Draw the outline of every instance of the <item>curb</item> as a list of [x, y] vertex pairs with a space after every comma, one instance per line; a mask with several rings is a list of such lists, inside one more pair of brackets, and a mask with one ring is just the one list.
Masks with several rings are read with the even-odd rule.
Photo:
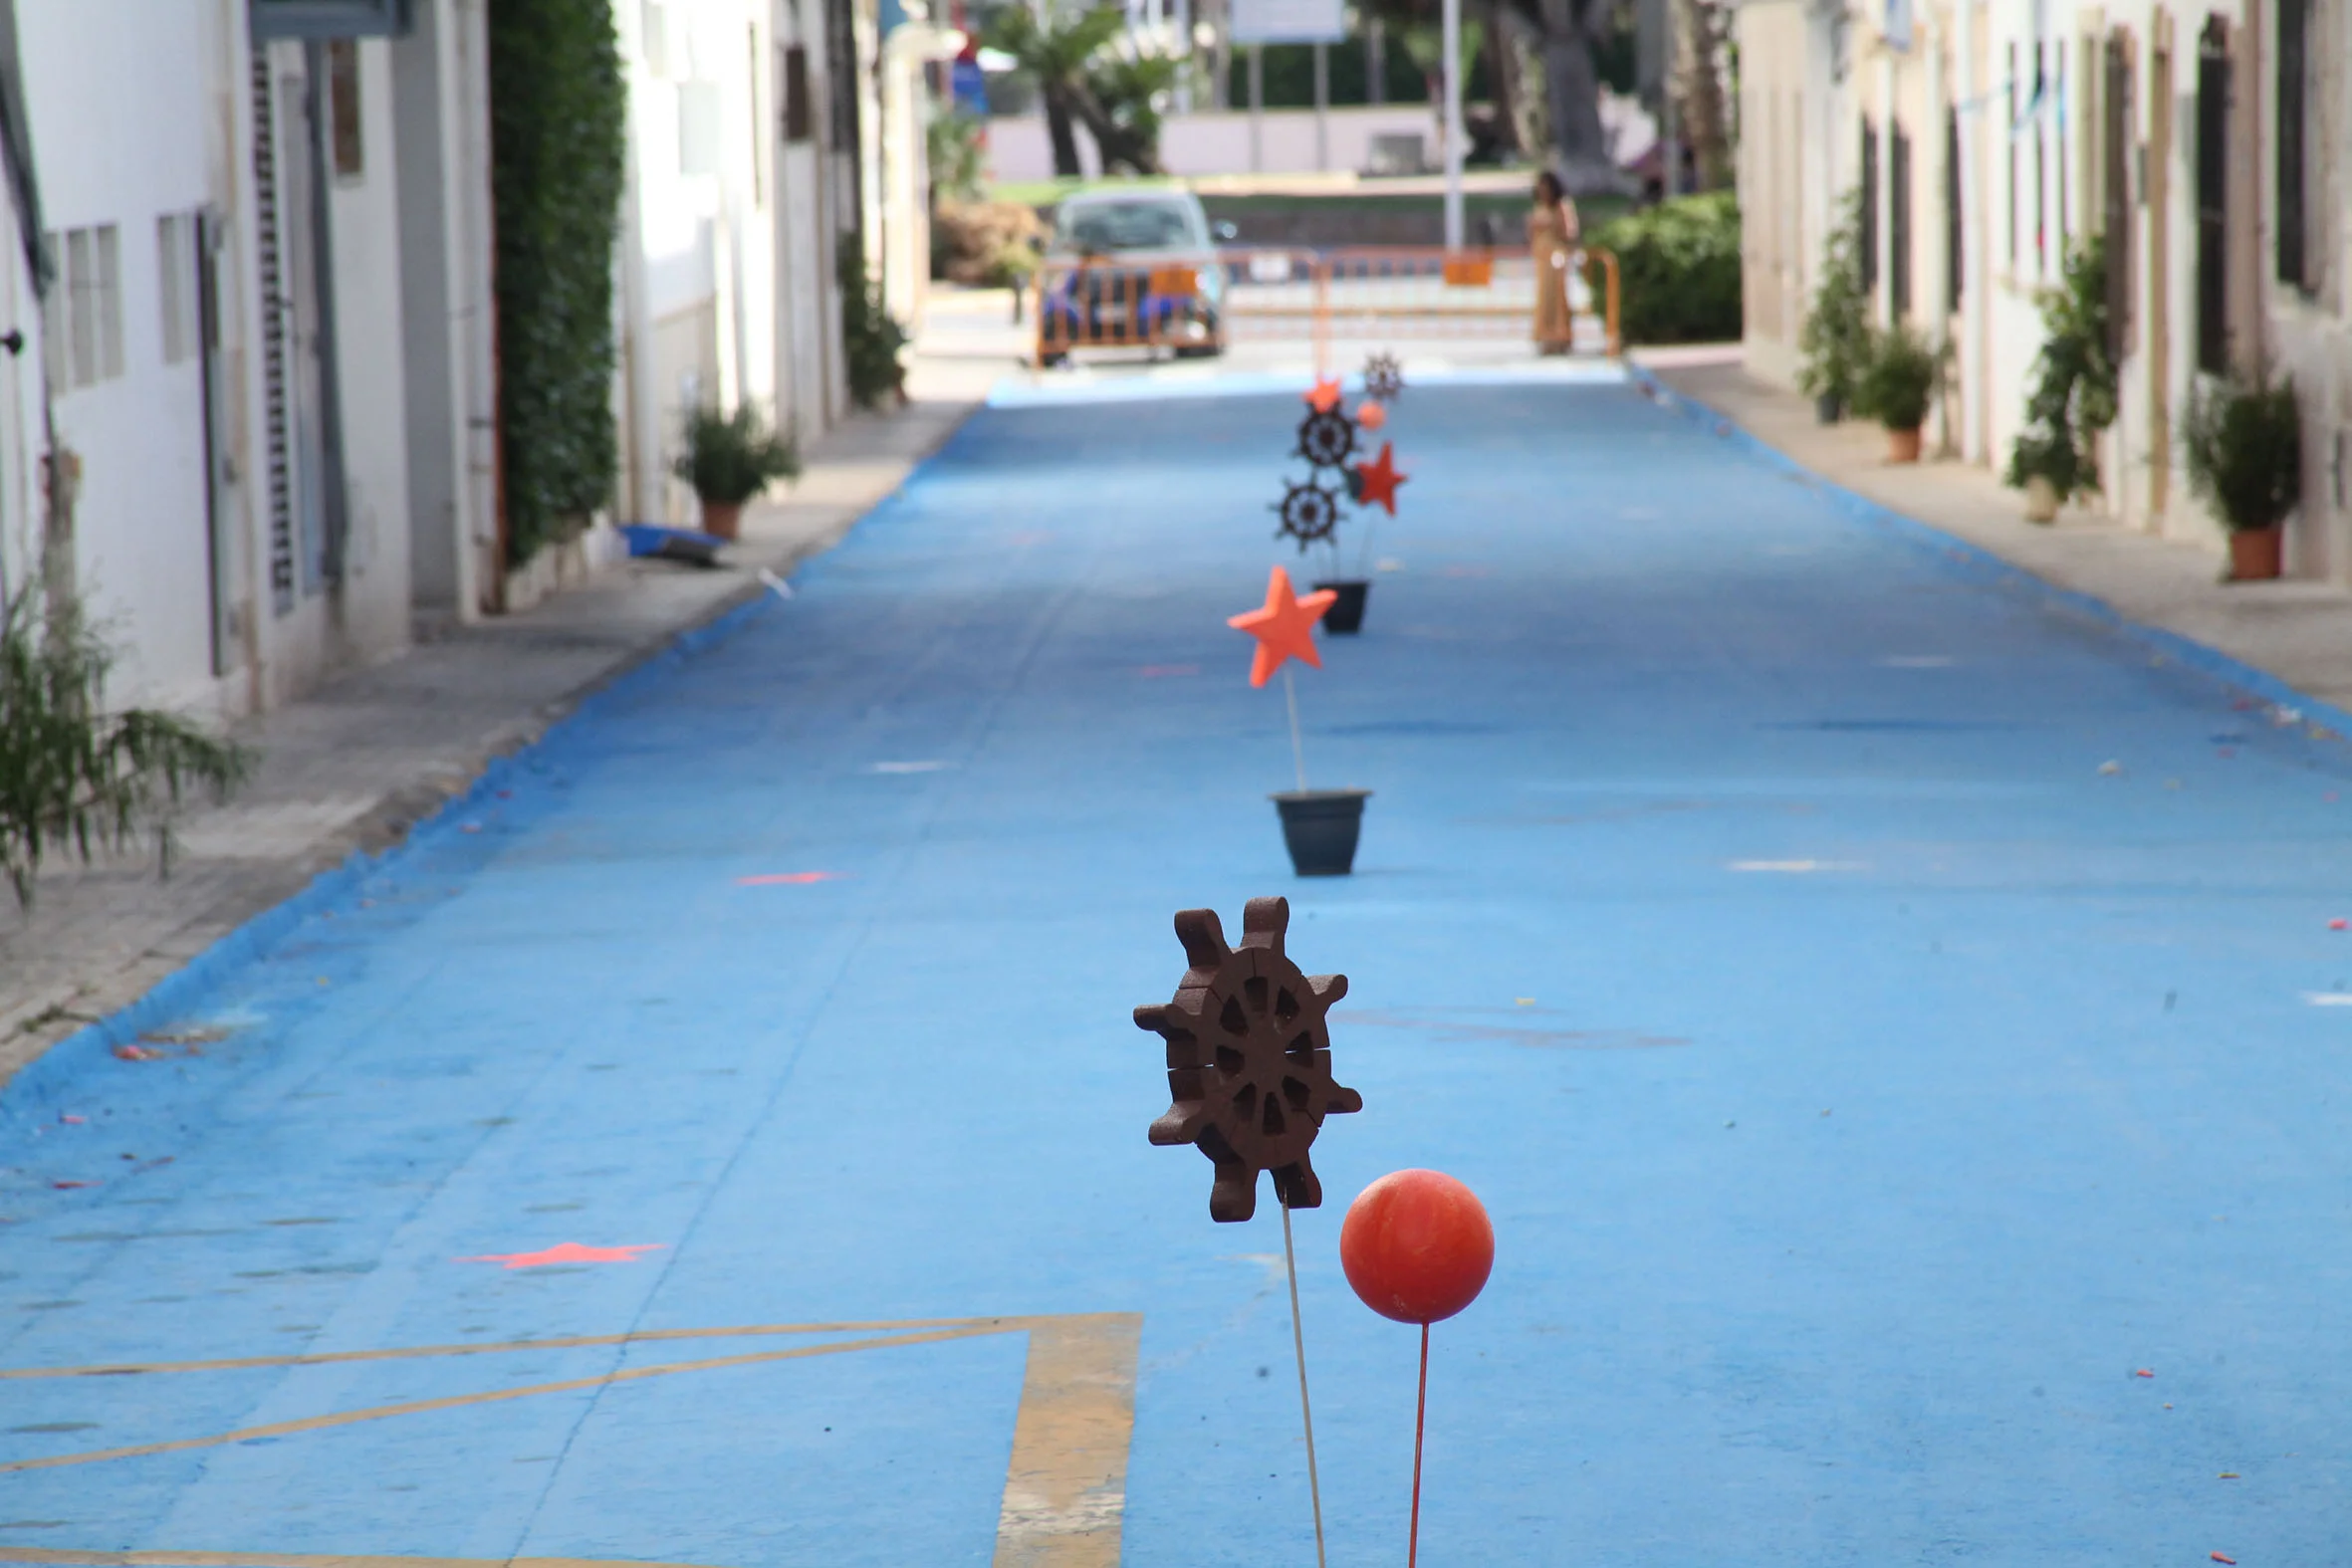
[[130, 1043], [152, 1029], [179, 1020], [231, 972], [264, 956], [309, 921], [353, 895], [370, 877], [410, 851], [448, 833], [463, 813], [492, 799], [512, 783], [524, 757], [559, 731], [659, 668], [697, 656], [730, 637], [776, 599], [765, 585], [755, 583], [748, 594], [664, 638], [660, 644], [574, 695], [562, 712], [512, 748], [489, 758], [464, 789], [446, 795], [393, 842], [375, 850], [359, 850], [314, 877], [293, 895], [251, 917], [182, 964], [135, 1001], [58, 1040], [22, 1066], [0, 1088], [0, 1122], [42, 1118], [65, 1103], [61, 1096], [86, 1068], [101, 1066], [116, 1046]]
[[1711, 407], [1663, 384], [1652, 371], [1629, 360], [1626, 375], [1638, 393], [1698, 424], [1766, 466], [1796, 479], [1828, 499], [1840, 512], [1936, 559], [1950, 572], [2035, 600], [2045, 608], [2079, 617], [2158, 656], [2267, 705], [2273, 713], [2293, 712], [2313, 739], [2352, 738], [2352, 712], [2306, 694], [2276, 676], [2185, 635], [2136, 621], [2094, 595], [2058, 586], [1987, 549], [1852, 492], [1808, 467]]

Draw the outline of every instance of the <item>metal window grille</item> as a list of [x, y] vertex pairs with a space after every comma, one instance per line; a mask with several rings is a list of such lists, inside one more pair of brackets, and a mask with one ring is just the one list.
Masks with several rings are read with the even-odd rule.
[[286, 299], [279, 191], [274, 91], [267, 49], [253, 52], [252, 85], [258, 280], [260, 285], [267, 482], [269, 575], [274, 611], [282, 616], [295, 605], [296, 574], [287, 375]]
[[2232, 71], [2226, 23], [2219, 17], [2211, 18], [2200, 39], [2198, 55], [2196, 184], [2197, 236], [2197, 337], [2199, 369], [2221, 375], [2229, 370], [2227, 210], [2230, 148], [2229, 123]]

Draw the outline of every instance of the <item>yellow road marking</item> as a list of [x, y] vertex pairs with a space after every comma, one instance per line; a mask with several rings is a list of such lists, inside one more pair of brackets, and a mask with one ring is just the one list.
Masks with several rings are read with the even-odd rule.
[[[0, 1379], [91, 1377], [235, 1370], [786, 1334], [876, 1332], [876, 1337], [620, 1370], [597, 1376], [344, 1412], [209, 1436], [0, 1464], [1, 1473], [155, 1455], [651, 1378], [862, 1350], [1027, 1332], [1027, 1365], [1002, 1504], [994, 1568], [1119, 1568], [1141, 1315], [1105, 1313], [729, 1327], [222, 1360], [0, 1370]], [[487, 1559], [206, 1552], [79, 1552], [68, 1549], [0, 1547], [0, 1563], [126, 1568], [696, 1568], [692, 1565], [558, 1558]]]
[[931, 1343], [1006, 1330], [961, 1328], [841, 1342], [639, 1368], [619, 1369], [591, 1377], [380, 1406], [244, 1429], [202, 1437], [0, 1463], [0, 1473], [38, 1469], [156, 1455], [316, 1431], [406, 1415], [428, 1413], [548, 1394], [579, 1391], [683, 1372], [714, 1370], [887, 1346]]

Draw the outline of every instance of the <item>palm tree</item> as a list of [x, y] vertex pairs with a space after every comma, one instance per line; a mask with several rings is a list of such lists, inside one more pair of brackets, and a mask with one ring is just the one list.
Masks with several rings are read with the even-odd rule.
[[1063, 23], [1040, 21], [1027, 3], [1017, 3], [1001, 7], [986, 25], [986, 43], [1014, 58], [1020, 69], [1037, 83], [1045, 107], [1057, 175], [1072, 178], [1082, 173], [1073, 120], [1084, 119], [1092, 130], [1097, 119], [1107, 120], [1087, 81], [1088, 66], [1125, 24], [1121, 10], [1107, 5], [1080, 14]]

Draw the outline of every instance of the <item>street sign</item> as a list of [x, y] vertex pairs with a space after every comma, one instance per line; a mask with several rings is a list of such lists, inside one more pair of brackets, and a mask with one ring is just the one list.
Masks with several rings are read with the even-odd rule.
[[1336, 42], [1345, 39], [1346, 29], [1343, 0], [1231, 0], [1231, 39], [1243, 44]]

